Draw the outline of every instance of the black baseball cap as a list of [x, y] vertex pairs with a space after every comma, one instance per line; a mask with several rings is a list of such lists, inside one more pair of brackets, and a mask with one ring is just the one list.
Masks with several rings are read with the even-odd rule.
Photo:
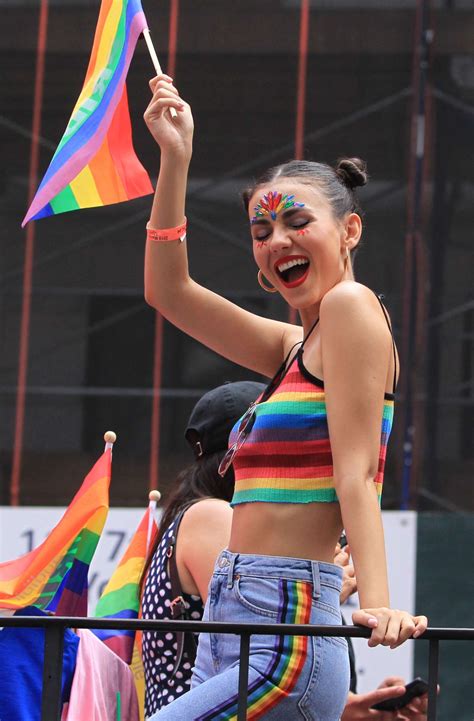
[[250, 381], [240, 381], [236, 382], [228, 382], [204, 394], [196, 404], [191, 413], [185, 433], [185, 438], [193, 450], [195, 457], [199, 458], [203, 455], [227, 449], [229, 434], [235, 423], [264, 390], [266, 386], [262, 383]]

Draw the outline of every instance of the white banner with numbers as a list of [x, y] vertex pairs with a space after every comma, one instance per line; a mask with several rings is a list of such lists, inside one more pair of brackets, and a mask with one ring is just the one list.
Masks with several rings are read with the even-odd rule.
[[[392, 606], [414, 612], [416, 584], [416, 512], [383, 512]], [[89, 580], [89, 613], [93, 614], [97, 600], [125, 550], [145, 510], [141, 509], [111, 508], [106, 524], [90, 569]], [[0, 507], [0, 562], [16, 558], [39, 544], [57, 523], [64, 512], [62, 508], [22, 507], [18, 508]], [[354, 639], [359, 692], [371, 691], [388, 675], [399, 675], [408, 681], [412, 678], [414, 646], [410, 641], [394, 651], [380, 647], [370, 650], [365, 639]], [[351, 624], [351, 612], [359, 606], [357, 596], [353, 596], [343, 608], [346, 621]]]
[[[42, 542], [60, 519], [65, 509], [57, 507], [0, 507], [0, 562], [14, 559], [31, 550]], [[109, 512], [105, 527], [92, 562], [89, 575], [89, 614], [93, 613], [97, 601], [111, 574], [115, 569], [134, 533], [146, 509], [112, 508]]]

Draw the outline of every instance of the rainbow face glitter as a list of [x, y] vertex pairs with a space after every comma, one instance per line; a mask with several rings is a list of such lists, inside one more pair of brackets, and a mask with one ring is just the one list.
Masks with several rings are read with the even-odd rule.
[[259, 203], [254, 207], [255, 213], [250, 223], [254, 223], [258, 220], [269, 214], [272, 220], [276, 220], [277, 214], [290, 208], [304, 207], [304, 203], [299, 203], [294, 201], [294, 195], [283, 194], [276, 191], [270, 191], [261, 198]]

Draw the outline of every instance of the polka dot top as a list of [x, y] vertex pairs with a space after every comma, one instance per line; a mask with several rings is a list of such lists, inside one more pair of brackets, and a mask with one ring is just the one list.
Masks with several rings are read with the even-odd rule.
[[[143, 633], [142, 649], [145, 678], [145, 717], [147, 718], [189, 690], [192, 672], [192, 661], [185, 646], [180, 666], [173, 679], [171, 676], [175, 663], [177, 651], [177, 635], [171, 632], [163, 633], [147, 631]], [[163, 536], [152, 560], [144, 588], [142, 604], [142, 618], [155, 619], [172, 619], [170, 604], [173, 599], [166, 552], [176, 528], [177, 517], [170, 525]], [[200, 597], [183, 593], [183, 598], [189, 610], [190, 619], [201, 620], [203, 612], [203, 605]]]

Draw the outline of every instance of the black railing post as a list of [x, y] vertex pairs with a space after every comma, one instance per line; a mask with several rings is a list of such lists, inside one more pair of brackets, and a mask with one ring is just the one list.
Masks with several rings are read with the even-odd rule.
[[[358, 626], [342, 626], [298, 624], [264, 623], [257, 626], [247, 623], [234, 623], [170, 620], [57, 617], [53, 616], [26, 617], [13, 615], [2, 618], [1, 625], [7, 627], [45, 628], [45, 638], [43, 682], [43, 691], [41, 705], [41, 721], [60, 721], [64, 633], [66, 628], [95, 629], [150, 630], [157, 632], [180, 631], [178, 632], [235, 634], [240, 636], [240, 655], [238, 691], [237, 721], [247, 721], [250, 641], [252, 635], [312, 636], [316, 635], [358, 638], [369, 638], [371, 630]], [[474, 628], [428, 628], [418, 641], [429, 641], [428, 708], [426, 721], [437, 721], [437, 692], [439, 673], [439, 641], [474, 641]]]
[[41, 721], [60, 721], [62, 709], [62, 701], [61, 697], [62, 683], [63, 654], [64, 638], [64, 627], [61, 625], [46, 625], [45, 630], [44, 657], [42, 702], [41, 711]]
[[429, 657], [428, 680], [428, 721], [436, 721], [437, 717], [437, 704], [439, 661], [439, 641], [436, 639], [429, 639]]
[[239, 674], [238, 697], [238, 708], [237, 721], [246, 721], [247, 717], [248, 678], [249, 674], [249, 657], [250, 637], [249, 633], [242, 632], [240, 636], [240, 653]]

